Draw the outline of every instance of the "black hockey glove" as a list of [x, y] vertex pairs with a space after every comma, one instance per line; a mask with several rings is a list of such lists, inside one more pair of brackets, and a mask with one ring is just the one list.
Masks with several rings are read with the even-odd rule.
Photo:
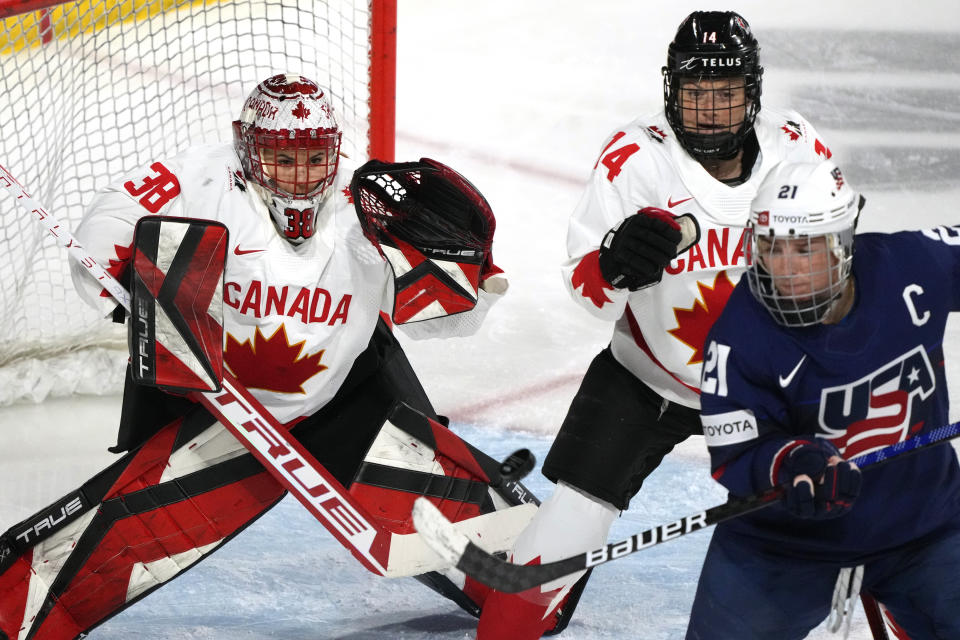
[[835, 446], [826, 440], [815, 438], [810, 440], [796, 440], [782, 462], [776, 476], [780, 485], [787, 485], [783, 503], [789, 511], [800, 518], [825, 519], [838, 517], [848, 512], [859, 494], [861, 485], [861, 471], [853, 463], [843, 460]]
[[615, 288], [633, 291], [660, 281], [664, 269], [678, 253], [678, 246], [683, 236], [680, 225], [671, 213], [655, 207], [645, 207], [607, 232], [600, 246], [598, 260], [602, 276]]

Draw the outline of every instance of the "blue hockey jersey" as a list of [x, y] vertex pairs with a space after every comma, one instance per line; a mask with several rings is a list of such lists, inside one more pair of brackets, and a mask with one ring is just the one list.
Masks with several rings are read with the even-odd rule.
[[[960, 227], [941, 227], [927, 231], [857, 235], [852, 263], [857, 293], [853, 308], [839, 324], [794, 328], [781, 327], [752, 295], [745, 280], [738, 285], [708, 336], [701, 383], [702, 420], [714, 478], [736, 495], [749, 495], [773, 486], [777, 454], [793, 437], [813, 435], [831, 440], [848, 459], [947, 424], [949, 403], [944, 368], [943, 343], [947, 314], [960, 309]], [[719, 525], [716, 535], [741, 534], [755, 539], [757, 544], [780, 553], [843, 564], [856, 564], [945, 527], [960, 526], [960, 469], [954, 449], [947, 443], [864, 471], [861, 493], [850, 513], [832, 520], [806, 520], [795, 517], [778, 504]]]

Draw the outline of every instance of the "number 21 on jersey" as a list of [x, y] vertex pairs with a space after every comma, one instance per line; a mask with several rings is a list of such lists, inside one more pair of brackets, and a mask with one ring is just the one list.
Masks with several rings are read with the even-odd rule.
[[724, 397], [728, 394], [726, 368], [730, 349], [728, 345], [719, 344], [715, 341], [711, 341], [708, 347], [702, 370], [701, 387], [701, 392]]

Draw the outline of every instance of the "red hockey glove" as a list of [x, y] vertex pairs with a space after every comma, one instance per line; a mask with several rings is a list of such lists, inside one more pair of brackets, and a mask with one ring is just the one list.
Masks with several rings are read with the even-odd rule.
[[601, 244], [598, 258], [601, 275], [616, 288], [634, 291], [660, 281], [664, 268], [670, 264], [671, 260], [699, 239], [699, 228], [692, 215], [677, 217], [665, 210], [654, 207], [645, 207], [607, 232]]
[[851, 509], [860, 491], [861, 483], [861, 472], [856, 465], [843, 459], [835, 446], [828, 441], [818, 438], [810, 440], [796, 440], [789, 444], [786, 452], [781, 451], [782, 458], [775, 473], [778, 483], [786, 486], [784, 504], [789, 511], [800, 518], [826, 519], [842, 516]]

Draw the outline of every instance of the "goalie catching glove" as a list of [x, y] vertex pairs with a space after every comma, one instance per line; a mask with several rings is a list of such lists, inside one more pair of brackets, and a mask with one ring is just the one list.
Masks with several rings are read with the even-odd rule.
[[[481, 285], [488, 277], [501, 272], [492, 262], [491, 249], [496, 220], [487, 201], [469, 181], [448, 166], [423, 157], [419, 162], [389, 163], [373, 160], [366, 163], [354, 173], [350, 189], [363, 232], [390, 264], [394, 274], [395, 289], [393, 319], [398, 324], [429, 319], [470, 310], [476, 305]], [[497, 284], [500, 293], [505, 290], [505, 281], [499, 277]], [[492, 286], [484, 284], [484, 290], [492, 290]]]

